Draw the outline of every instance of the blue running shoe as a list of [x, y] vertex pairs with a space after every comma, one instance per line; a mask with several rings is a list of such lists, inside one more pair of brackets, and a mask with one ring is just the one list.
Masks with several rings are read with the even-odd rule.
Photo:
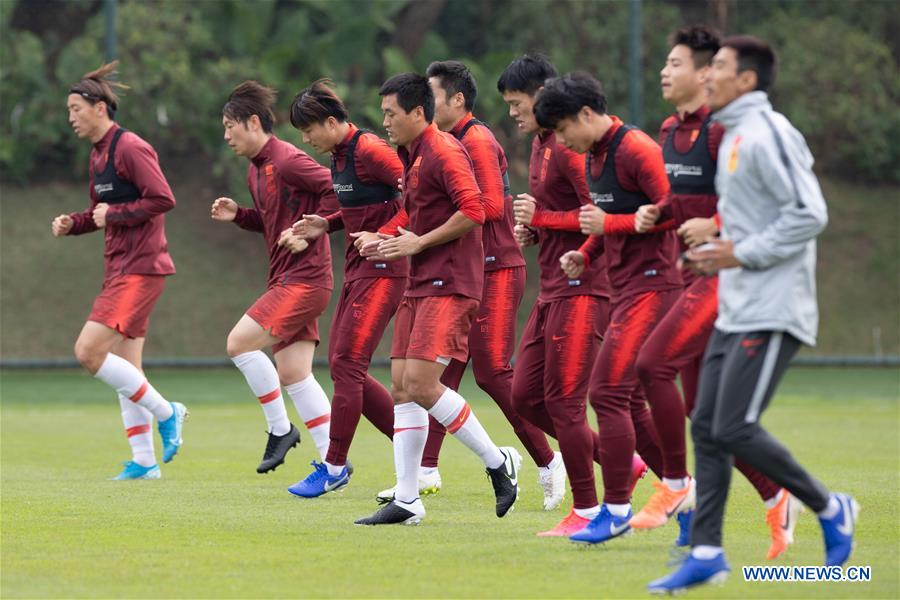
[[590, 544], [596, 544], [603, 543], [631, 531], [629, 521], [634, 516], [630, 508], [627, 515], [623, 517], [617, 517], [611, 514], [605, 504], [602, 504], [600, 513], [583, 529], [570, 536], [570, 541], [575, 543]]
[[696, 558], [689, 554], [677, 570], [665, 577], [655, 580], [648, 584], [648, 592], [655, 594], [674, 594], [694, 586], [704, 584], [723, 584], [727, 578], [730, 568], [724, 557], [724, 553], [720, 553], [716, 558], [703, 560]]
[[173, 409], [173, 414], [168, 420], [158, 422], [158, 429], [162, 439], [163, 449], [163, 462], [168, 463], [174, 458], [183, 443], [182, 436], [183, 424], [188, 414], [186, 407], [182, 404], [177, 402], [170, 402]]
[[288, 488], [288, 491], [294, 495], [306, 498], [314, 498], [339, 489], [345, 486], [349, 483], [350, 476], [347, 468], [345, 465], [339, 475], [333, 477], [329, 475], [327, 468], [325, 464], [312, 461], [313, 471], [304, 479]]
[[689, 546], [690, 540], [690, 530], [694, 509], [691, 509], [677, 514], [677, 520], [679, 527], [679, 535], [675, 542], [675, 547], [684, 547]]
[[849, 494], [836, 493], [831, 496], [836, 499], [839, 505], [839, 511], [832, 519], [818, 518], [823, 532], [826, 553], [825, 566], [839, 566], [844, 564], [848, 559], [853, 548], [853, 536], [860, 509], [859, 505]]
[[161, 479], [161, 472], [157, 464], [146, 467], [140, 465], [132, 461], [122, 463], [125, 467], [121, 473], [112, 480], [128, 480], [151, 479]]

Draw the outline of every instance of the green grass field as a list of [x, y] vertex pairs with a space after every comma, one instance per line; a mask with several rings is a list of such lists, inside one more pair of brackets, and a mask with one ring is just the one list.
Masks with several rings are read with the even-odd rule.
[[[151, 371], [151, 379], [163, 395], [186, 402], [191, 411], [182, 452], [164, 469], [161, 481], [111, 482], [128, 452], [115, 398], [102, 384], [79, 372], [2, 371], [2, 597], [491, 597], [520, 598], [643, 597], [646, 582], [664, 573], [676, 525], [613, 542], [607, 547], [581, 551], [562, 539], [538, 539], [533, 533], [551, 527], [565, 512], [544, 513], [534, 465], [523, 466], [521, 498], [514, 513], [499, 521], [493, 514], [493, 494], [478, 460], [452, 439], [446, 441], [441, 466], [444, 490], [426, 501], [428, 516], [420, 527], [359, 528], [352, 521], [375, 510], [374, 493], [394, 483], [391, 446], [364, 421], [350, 453], [357, 471], [346, 491], [307, 501], [292, 497], [284, 488], [305, 475], [315, 451], [308, 438], [273, 475], [256, 475], [255, 468], [265, 443], [264, 418], [236, 370], [189, 371]], [[854, 494], [863, 506], [852, 564], [872, 566], [871, 583], [746, 583], [740, 575], [740, 566], [762, 564], [768, 543], [763, 507], [747, 483], [735, 477], [726, 522], [726, 550], [734, 572], [725, 587], [695, 591], [695, 598], [898, 598], [898, 582], [898, 372], [894, 370], [827, 370], [793, 369], [765, 417], [766, 426], [790, 446], [800, 460], [831, 487]], [[778, 564], [821, 565], [822, 545], [818, 523], [808, 512], [799, 521], [796, 543]], [[516, 440], [499, 411], [467, 380], [464, 390], [495, 442], [512, 445]], [[637, 489], [635, 503], [643, 504], [651, 490], [649, 476]], [[330, 392], [327, 374], [317, 374]]]

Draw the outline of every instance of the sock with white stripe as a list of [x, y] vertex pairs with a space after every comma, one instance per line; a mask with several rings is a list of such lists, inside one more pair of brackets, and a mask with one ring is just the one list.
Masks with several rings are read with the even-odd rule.
[[614, 504], [606, 503], [605, 505], [610, 514], [616, 517], [621, 518], [626, 517], [631, 509], [631, 503], [623, 504]]
[[233, 363], [241, 371], [253, 393], [258, 398], [268, 424], [268, 431], [277, 436], [283, 436], [289, 432], [291, 425], [285, 407], [276, 368], [266, 354], [258, 350], [240, 354], [232, 358]]
[[306, 426], [323, 462], [327, 454], [330, 441], [330, 422], [331, 406], [325, 393], [313, 374], [310, 374], [307, 378], [298, 382], [285, 386], [301, 418]]
[[487, 468], [494, 469], [503, 464], [505, 460], [504, 456], [490, 438], [478, 420], [471, 408], [459, 394], [449, 388], [445, 388], [443, 393], [434, 405], [428, 412], [439, 422], [446, 427], [448, 432], [479, 456]]
[[160, 421], [166, 420], [172, 416], [173, 412], [172, 405], [162, 397], [148, 381], [141, 371], [128, 361], [112, 353], [108, 353], [100, 368], [94, 376], [116, 390], [119, 394], [127, 397], [132, 402], [140, 405], [148, 410]]
[[122, 418], [129, 444], [132, 451], [132, 460], [140, 466], [149, 467], [156, 464], [152, 435], [152, 424], [153, 416], [147, 409], [133, 402], [125, 395], [118, 394]]
[[395, 490], [395, 498], [404, 502], [411, 502], [419, 497], [418, 484], [418, 473], [428, 434], [428, 412], [417, 404], [411, 402], [394, 406], [394, 432], [393, 439], [395, 468], [397, 476], [397, 484]]

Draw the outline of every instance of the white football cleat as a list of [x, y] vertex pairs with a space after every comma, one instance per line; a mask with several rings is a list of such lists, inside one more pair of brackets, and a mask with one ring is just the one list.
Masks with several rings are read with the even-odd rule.
[[[429, 495], [438, 493], [441, 489], [442, 483], [440, 474], [437, 468], [429, 469], [420, 468], [418, 474], [418, 485], [420, 495]], [[394, 499], [395, 491], [395, 486], [390, 488], [383, 490], [377, 494], [376, 499], [383, 502], [389, 502]]]
[[565, 496], [566, 484], [566, 469], [560, 452], [554, 452], [554, 458], [551, 464], [556, 463], [555, 466], [539, 467], [538, 472], [538, 481], [543, 490], [543, 507], [546, 512], [558, 508]]

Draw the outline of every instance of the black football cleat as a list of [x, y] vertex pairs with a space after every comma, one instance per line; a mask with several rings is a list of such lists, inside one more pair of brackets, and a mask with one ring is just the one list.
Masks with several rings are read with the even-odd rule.
[[297, 446], [300, 442], [300, 431], [291, 423], [291, 428], [287, 434], [280, 436], [269, 433], [266, 447], [263, 458], [257, 469], [257, 473], [265, 473], [273, 470], [278, 466], [284, 463], [287, 452], [292, 448]]
[[496, 515], [502, 519], [513, 507], [518, 497], [517, 475], [522, 462], [522, 457], [516, 449], [511, 447], [502, 447], [500, 450], [505, 459], [503, 464], [494, 469], [486, 469], [486, 473], [490, 479], [494, 489], [496, 500]]
[[356, 520], [354, 524], [371, 526], [380, 525], [418, 525], [425, 516], [425, 509], [420, 499], [416, 498], [413, 502], [407, 503], [395, 499], [381, 506], [372, 516]]

